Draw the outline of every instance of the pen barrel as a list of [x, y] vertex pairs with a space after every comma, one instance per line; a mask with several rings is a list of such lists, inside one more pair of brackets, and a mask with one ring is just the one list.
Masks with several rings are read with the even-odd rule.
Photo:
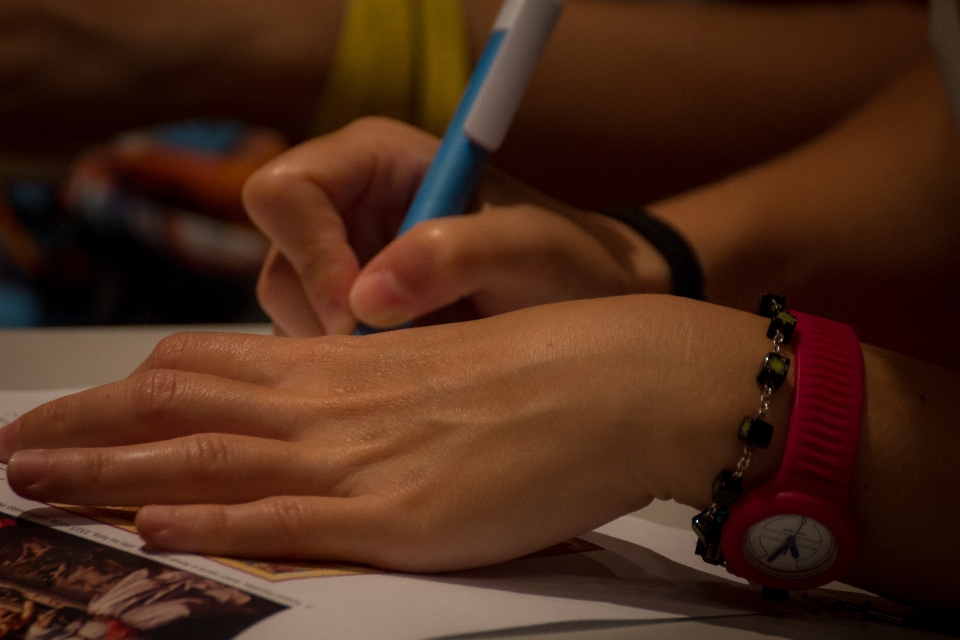
[[402, 234], [423, 220], [464, 213], [488, 156], [499, 147], [517, 110], [530, 79], [562, 10], [563, 0], [506, 0], [489, 39], [442, 140], [441, 145], [418, 191], [398, 232]]
[[489, 68], [483, 70], [483, 81], [479, 89], [463, 124], [463, 130], [473, 142], [492, 152], [499, 148], [518, 109], [526, 89], [563, 9], [563, 0], [506, 0], [494, 26], [494, 34], [503, 34], [497, 53], [490, 62]]
[[490, 67], [497, 58], [507, 32], [500, 30], [492, 33], [479, 60], [452, 119], [447, 128], [438, 150], [417, 192], [398, 233], [400, 236], [418, 223], [425, 220], [463, 213], [476, 186], [490, 152], [471, 140], [464, 132], [464, 124], [487, 77]]
[[400, 229], [398, 235], [403, 234], [421, 221], [464, 213], [479, 179], [484, 165], [489, 154], [485, 149], [473, 143], [461, 132], [459, 135], [445, 138], [437, 155], [438, 160], [447, 154], [450, 158], [443, 161], [435, 161], [417, 192]]

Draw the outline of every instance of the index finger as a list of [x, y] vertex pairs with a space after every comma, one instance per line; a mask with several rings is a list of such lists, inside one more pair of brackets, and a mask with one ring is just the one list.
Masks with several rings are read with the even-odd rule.
[[162, 440], [203, 432], [231, 433], [269, 438], [288, 439], [296, 436], [299, 412], [288, 395], [254, 384], [187, 371], [157, 369], [138, 374], [126, 379], [56, 399], [26, 413], [0, 430], [0, 457], [8, 459], [17, 449], [114, 446]]
[[334, 133], [305, 143], [287, 152], [260, 169], [246, 182], [243, 197], [250, 218], [270, 239], [291, 264], [301, 280], [308, 301], [327, 329], [344, 325], [344, 316], [351, 318], [348, 295], [361, 263], [373, 255], [392, 238], [437, 147], [437, 141], [429, 135], [403, 124], [383, 119], [364, 119]]

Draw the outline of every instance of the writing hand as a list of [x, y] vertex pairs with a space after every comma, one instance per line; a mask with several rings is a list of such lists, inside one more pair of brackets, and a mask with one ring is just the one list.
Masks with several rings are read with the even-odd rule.
[[261, 168], [245, 185], [244, 200], [250, 217], [274, 244], [262, 269], [258, 292], [261, 303], [281, 334], [300, 337], [351, 332], [357, 319], [374, 327], [393, 327], [465, 299], [471, 310], [457, 319], [492, 315], [542, 303], [643, 291], [668, 291], [669, 279], [665, 264], [646, 242], [617, 221], [563, 205], [490, 169], [477, 189], [474, 213], [421, 223], [398, 239], [393, 239], [439, 143], [435, 138], [405, 124], [371, 117], [294, 148]]

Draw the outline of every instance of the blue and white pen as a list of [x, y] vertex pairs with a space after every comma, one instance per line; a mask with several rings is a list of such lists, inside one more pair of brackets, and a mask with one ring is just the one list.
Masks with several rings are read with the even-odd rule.
[[[499, 148], [518, 108], [530, 79], [563, 8], [563, 0], [504, 0], [491, 34], [432, 162], [398, 232], [398, 237], [421, 221], [463, 213], [477, 184], [489, 155]], [[377, 331], [361, 325], [355, 333], [361, 335]]]

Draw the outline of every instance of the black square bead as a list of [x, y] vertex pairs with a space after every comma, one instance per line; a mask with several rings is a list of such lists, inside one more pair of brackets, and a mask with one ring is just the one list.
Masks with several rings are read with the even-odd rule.
[[692, 518], [692, 527], [699, 540], [707, 544], [712, 544], [720, 541], [722, 530], [722, 525], [713, 516], [708, 510], [698, 514]]
[[725, 561], [719, 542], [712, 544], [707, 544], [698, 540], [696, 547], [696, 555], [700, 556], [706, 563], [714, 565], [722, 565]]
[[758, 315], [769, 318], [773, 318], [777, 311], [785, 308], [786, 302], [786, 298], [785, 297], [773, 294], [764, 294], [761, 299], [758, 311]]
[[715, 479], [712, 486], [712, 499], [718, 505], [725, 507], [730, 507], [740, 497], [742, 490], [742, 479], [734, 476], [732, 472], [728, 471], [722, 471]]
[[768, 338], [773, 339], [778, 331], [783, 335], [783, 344], [789, 344], [794, 333], [797, 323], [797, 318], [793, 315], [784, 309], [781, 309], [772, 316], [771, 321], [766, 334]]
[[767, 448], [771, 441], [774, 427], [761, 419], [746, 416], [741, 423], [738, 435], [739, 439], [745, 443], [762, 448]]
[[763, 386], [769, 385], [775, 390], [779, 388], [786, 379], [789, 371], [790, 363], [789, 359], [776, 353], [770, 352], [765, 356], [760, 370], [756, 378], [757, 382]]

